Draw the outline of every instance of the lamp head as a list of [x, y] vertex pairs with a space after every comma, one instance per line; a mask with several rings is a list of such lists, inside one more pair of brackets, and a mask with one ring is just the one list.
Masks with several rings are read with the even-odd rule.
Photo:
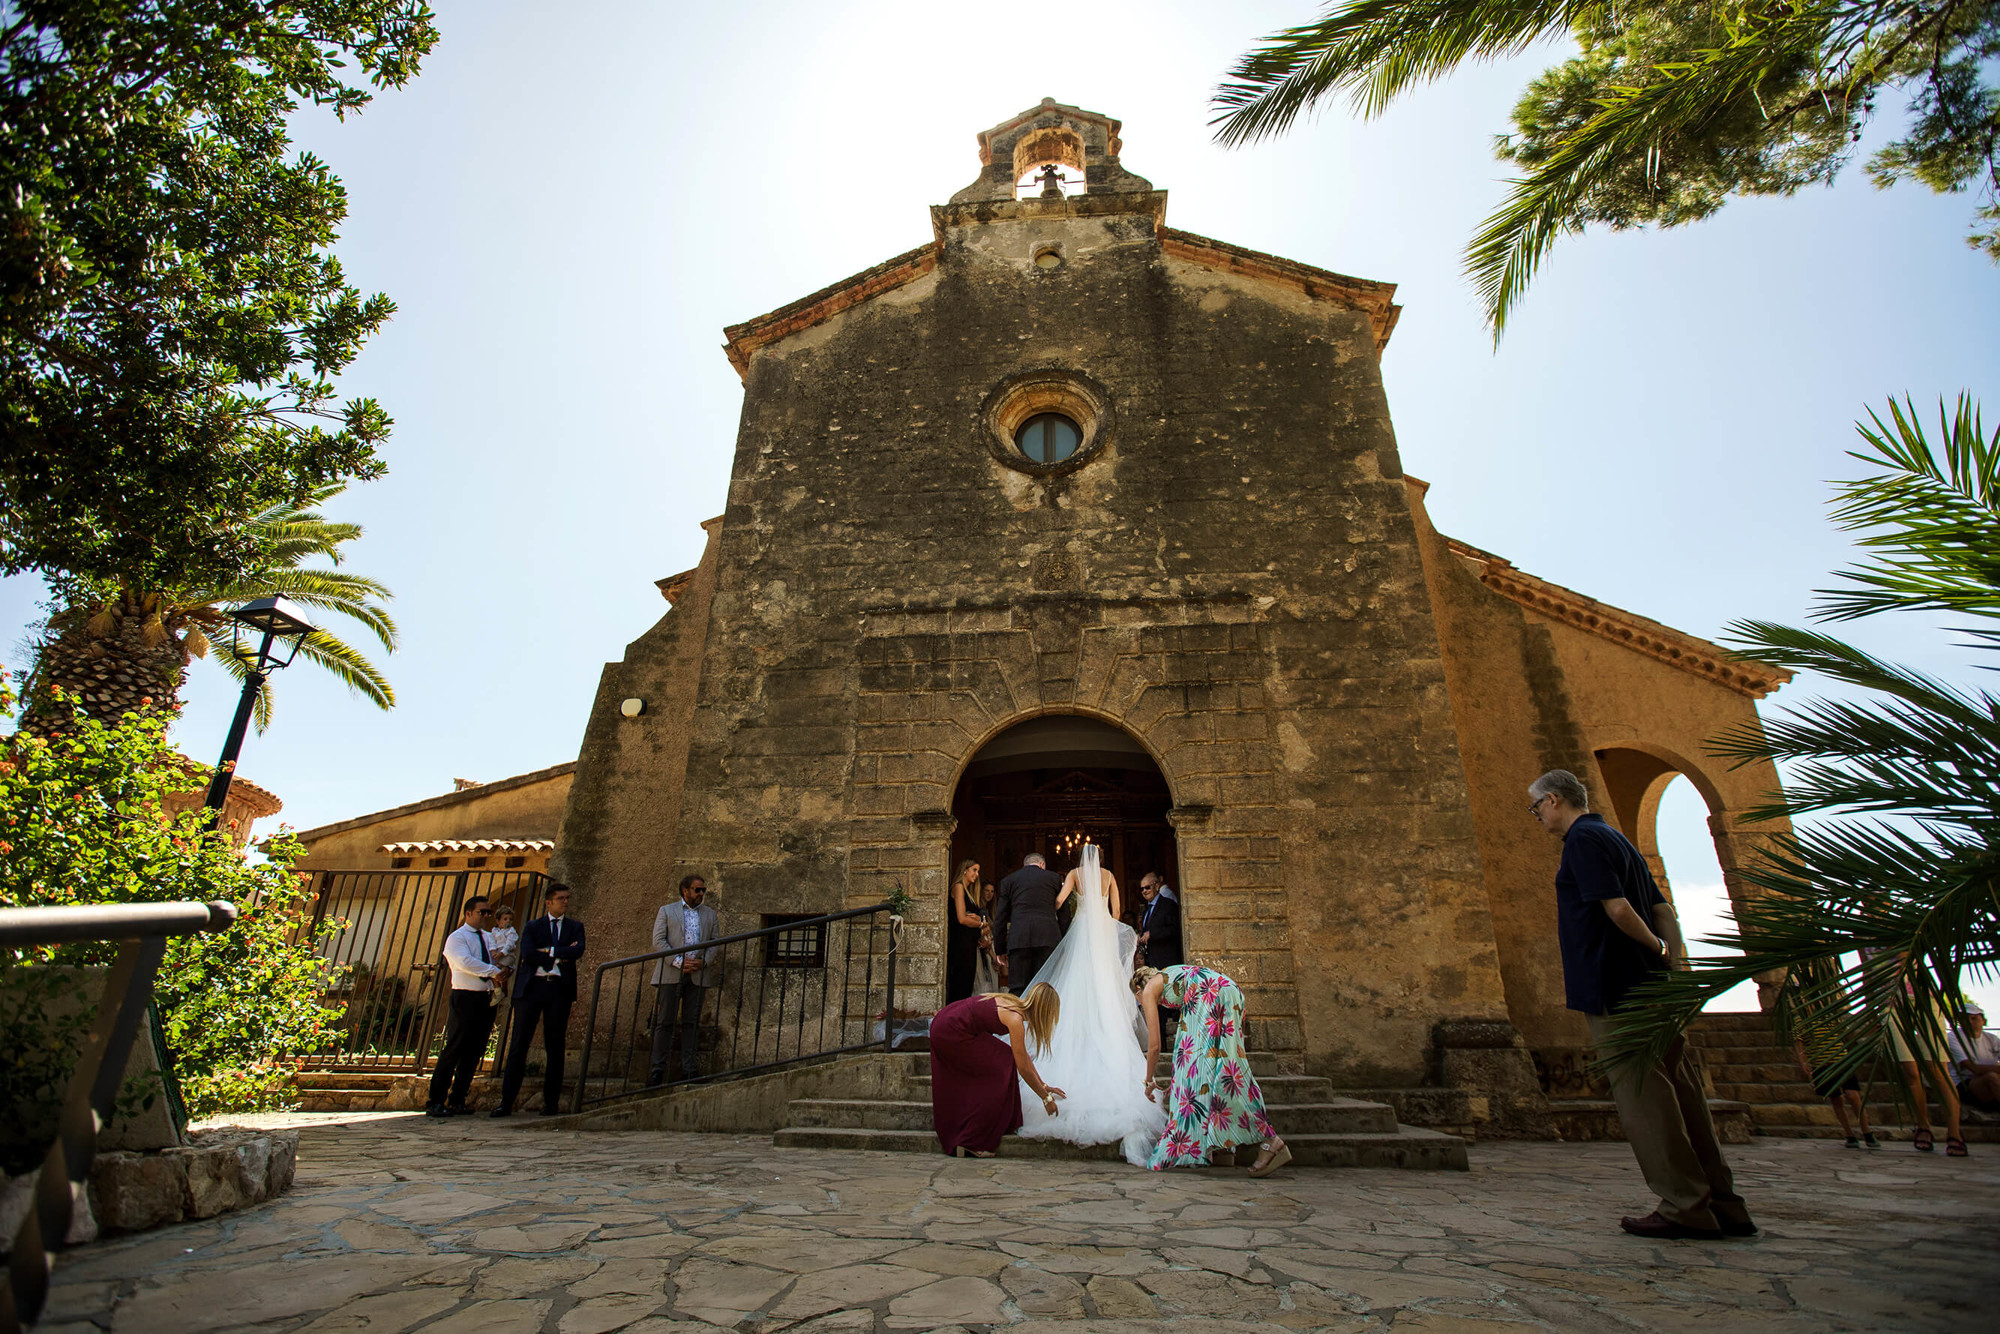
[[254, 631], [271, 635], [271, 646], [284, 645], [286, 650], [281, 661], [274, 652], [260, 652], [258, 670], [288, 665], [305, 637], [309, 636], [315, 628], [302, 609], [282, 595], [256, 599], [228, 613], [232, 620]]

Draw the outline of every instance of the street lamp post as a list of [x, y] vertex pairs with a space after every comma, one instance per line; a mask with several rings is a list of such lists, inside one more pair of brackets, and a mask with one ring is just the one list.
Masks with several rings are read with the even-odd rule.
[[230, 612], [232, 620], [262, 634], [255, 663], [247, 675], [237, 709], [206, 798], [207, 828], [216, 828], [231, 785], [236, 761], [254, 710], [256, 698], [270, 671], [289, 666], [303, 641], [315, 628], [296, 605], [284, 597], [260, 598]]

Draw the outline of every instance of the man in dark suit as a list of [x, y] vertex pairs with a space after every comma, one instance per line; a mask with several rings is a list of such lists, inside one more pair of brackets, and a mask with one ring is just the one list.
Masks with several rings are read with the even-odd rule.
[[1001, 881], [993, 915], [993, 928], [996, 948], [1007, 956], [1009, 988], [1016, 996], [1024, 994], [1062, 937], [1055, 906], [1063, 881], [1048, 869], [1042, 854], [1030, 853], [1021, 868]]
[[496, 1118], [510, 1116], [525, 1076], [525, 1060], [538, 1021], [542, 1028], [545, 1063], [541, 1115], [558, 1114], [566, 1060], [567, 1023], [577, 992], [577, 964], [585, 949], [584, 924], [567, 916], [571, 890], [560, 883], [551, 885], [545, 896], [546, 914], [530, 921], [522, 932], [519, 962], [513, 985], [513, 1029], [503, 1076], [500, 1106], [490, 1115]]
[[1150, 872], [1141, 879], [1140, 892], [1146, 904], [1139, 921], [1139, 940], [1143, 961], [1148, 966], [1161, 969], [1182, 964], [1184, 960], [1182, 944], [1179, 905], [1157, 872]]

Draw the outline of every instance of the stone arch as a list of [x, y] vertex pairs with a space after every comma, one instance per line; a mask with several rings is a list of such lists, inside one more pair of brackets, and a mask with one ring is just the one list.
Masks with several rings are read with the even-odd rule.
[[[1594, 752], [1602, 785], [1601, 800], [1595, 803], [1637, 846], [1670, 901], [1675, 897], [1659, 847], [1658, 819], [1661, 801], [1675, 778], [1684, 776], [1700, 796], [1707, 811], [1707, 823], [1729, 904], [1738, 912], [1754, 898], [1757, 890], [1740, 873], [1748, 854], [1747, 837], [1736, 829], [1735, 815], [1720, 786], [1704, 766], [1669, 748], [1646, 742], [1623, 742]], [[1759, 984], [1762, 1003], [1769, 1004], [1769, 987]]]
[[1013, 179], [1017, 181], [1034, 169], [1049, 165], [1066, 166], [1078, 172], [1085, 171], [1086, 146], [1082, 136], [1073, 130], [1060, 125], [1039, 128], [1024, 134], [1016, 143], [1013, 154]]
[[981, 885], [996, 885], [1030, 853], [1041, 853], [1059, 875], [1076, 862], [1084, 841], [1097, 843], [1122, 892], [1127, 919], [1137, 915], [1137, 882], [1146, 871], [1157, 871], [1179, 886], [1179, 840], [1171, 816], [1175, 806], [1173, 777], [1151, 743], [1122, 721], [1088, 709], [1060, 708], [1021, 712], [986, 730], [958, 761], [948, 789], [949, 815], [941, 850], [950, 866], [944, 900], [947, 952], [939, 996], [943, 1004], [967, 989], [962, 956], [956, 969], [950, 953], [951, 875], [964, 860], [979, 862]]

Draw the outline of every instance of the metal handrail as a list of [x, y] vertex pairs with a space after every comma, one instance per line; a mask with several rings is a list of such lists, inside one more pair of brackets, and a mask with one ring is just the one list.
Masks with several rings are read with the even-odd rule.
[[238, 916], [235, 905], [219, 901], [14, 908], [0, 909], [0, 946], [27, 947], [95, 940], [123, 942], [109, 970], [95, 1016], [66, 1089], [58, 1133], [41, 1166], [34, 1202], [16, 1232], [7, 1273], [0, 1276], [0, 1334], [14, 1334], [36, 1323], [47, 1300], [51, 1267], [49, 1248], [62, 1245], [69, 1232], [78, 1200], [84, 1198], [100, 1129], [109, 1123], [134, 1039], [148, 1004], [168, 936], [226, 930]]
[[[583, 1108], [597, 1029], [605, 975], [612, 970], [717, 950], [725, 947], [851, 919], [886, 913], [889, 917], [888, 947], [885, 966], [885, 1002], [883, 1050], [891, 1050], [895, 1034], [894, 1013], [895, 978], [901, 918], [892, 901], [791, 921], [677, 948], [658, 950], [607, 961], [596, 966], [572, 1112], [580, 1112]], [[755, 1065], [747, 1068], [762, 1070], [848, 1051], [863, 1050], [878, 1045], [872, 1041]], [[871, 953], [865, 964], [864, 994], [872, 988], [873, 958]], [[708, 1079], [742, 1071], [714, 1071]]]
[[224, 929], [235, 919], [236, 906], [223, 902], [207, 903], [184, 902], [0, 908], [0, 946], [28, 947], [87, 941], [105, 941], [188, 934], [198, 931]]
[[596, 973], [600, 976], [609, 969], [671, 957], [680, 957], [750, 940], [860, 916], [864, 916], [892, 910], [893, 905], [887, 901], [872, 906], [788, 922], [774, 926], [698, 942], [691, 946], [655, 951], [607, 961], [597, 966]]

